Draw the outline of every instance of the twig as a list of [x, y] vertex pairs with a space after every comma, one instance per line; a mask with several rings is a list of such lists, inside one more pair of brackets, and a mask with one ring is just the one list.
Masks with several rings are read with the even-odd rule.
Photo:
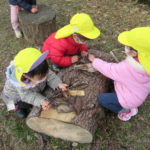
[[113, 51], [110, 51], [110, 53], [117, 62], [119, 62], [118, 58], [114, 55]]

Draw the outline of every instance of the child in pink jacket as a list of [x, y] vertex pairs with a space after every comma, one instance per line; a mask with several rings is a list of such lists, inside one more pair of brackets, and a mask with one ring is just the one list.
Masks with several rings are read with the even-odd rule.
[[94, 57], [94, 55], [90, 54], [89, 55], [89, 59], [92, 63], [93, 67], [107, 77], [113, 80], [114, 80], [114, 84], [115, 92], [111, 93], [104, 93], [98, 96], [98, 100], [101, 105], [106, 108], [116, 113], [118, 113], [118, 118], [124, 121], [128, 121], [131, 117], [136, 115], [138, 112], [138, 107], [143, 104], [143, 103], [150, 92], [150, 27], [139, 27], [141, 28], [136, 28], [122, 33], [118, 36], [118, 40], [121, 44], [125, 45], [125, 51], [127, 55], [126, 59], [118, 63], [110, 63]]

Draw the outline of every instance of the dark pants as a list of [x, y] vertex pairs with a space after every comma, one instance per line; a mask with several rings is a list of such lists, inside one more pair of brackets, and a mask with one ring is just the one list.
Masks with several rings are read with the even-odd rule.
[[58, 65], [54, 64], [51, 65], [59, 69], [62, 69], [66, 67], [62, 67]]
[[31, 110], [32, 106], [33, 105], [20, 101], [18, 102], [17, 102], [16, 106], [16, 110], [15, 111], [17, 116], [21, 119], [23, 119], [27, 117]]
[[121, 112], [128, 112], [129, 110], [128, 109], [124, 109], [120, 104], [118, 100], [118, 98], [115, 92], [111, 93], [105, 93], [101, 94], [98, 96], [98, 100], [99, 104], [108, 109], [116, 113]]
[[33, 105], [20, 101], [16, 103], [18, 104], [15, 105], [17, 105], [19, 109], [25, 109], [29, 110], [33, 107], [31, 106]]

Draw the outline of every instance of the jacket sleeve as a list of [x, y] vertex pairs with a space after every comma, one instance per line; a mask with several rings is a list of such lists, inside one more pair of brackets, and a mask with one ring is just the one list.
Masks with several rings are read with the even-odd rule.
[[53, 73], [50, 69], [49, 71], [47, 79], [47, 82], [48, 86], [55, 90], [57, 87], [58, 89], [58, 85], [63, 82], [61, 80], [54, 72]]
[[80, 46], [80, 50], [79, 48], [80, 52], [83, 51], [87, 51], [88, 50], [86, 45], [85, 44], [81, 44]]
[[100, 59], [96, 58], [95, 58], [92, 64], [94, 68], [100, 72], [105, 76], [113, 80], [115, 80], [120, 81], [121, 79], [120, 80], [120, 76], [119, 74], [123, 72], [122, 67], [120, 67], [121, 62], [119, 63], [109, 63]]
[[71, 57], [69, 56], [64, 56], [65, 51], [64, 53], [65, 50], [61, 49], [60, 50], [52, 47], [51, 47], [50, 52], [50, 57], [53, 63], [63, 67], [70, 66], [72, 64], [71, 59]]
[[4, 94], [4, 93], [3, 91], [0, 95], [5, 104], [6, 104], [7, 108], [8, 111], [13, 110], [15, 109], [15, 105], [14, 100], [12, 97], [8, 97], [8, 96]]
[[24, 9], [30, 11], [32, 9], [32, 5], [23, 0], [17, 0], [18, 5]]
[[40, 107], [41, 103], [45, 100], [47, 99], [47, 98], [40, 94], [40, 93], [32, 91], [31, 89], [19, 88], [17, 89], [22, 101], [23, 101], [27, 103], [31, 104], [35, 106]]
[[59, 66], [66, 67], [71, 65], [72, 64], [71, 59], [71, 57], [67, 56], [51, 56], [51, 59], [53, 63]]

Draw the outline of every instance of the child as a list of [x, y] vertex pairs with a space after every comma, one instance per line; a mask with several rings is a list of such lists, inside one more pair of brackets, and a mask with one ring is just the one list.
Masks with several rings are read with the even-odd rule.
[[98, 98], [99, 103], [104, 107], [116, 113], [118, 113], [118, 118], [124, 121], [128, 121], [130, 118], [138, 113], [138, 107], [143, 103], [150, 92], [150, 27], [139, 27], [122, 33], [118, 36], [118, 40], [121, 44], [125, 45], [125, 51], [127, 55], [126, 59], [119, 63], [109, 63], [102, 60], [94, 57], [93, 55], [89, 54], [89, 59], [92, 63], [93, 67], [107, 77], [112, 79], [114, 82], [115, 92], [111, 93], [107, 93], [101, 94]]
[[41, 106], [43, 110], [46, 110], [50, 108], [50, 103], [46, 97], [42, 95], [42, 93], [46, 87], [46, 85], [53, 89], [54, 90], [58, 88], [59, 88], [63, 91], [67, 90], [67, 85], [62, 83], [62, 82], [57, 75], [48, 69], [48, 65], [46, 60], [45, 59], [48, 53], [46, 52], [42, 54], [41, 52], [34, 48], [26, 48], [18, 53], [15, 57], [14, 59], [7, 68], [6, 74], [7, 78], [2, 94], [2, 98], [4, 101], [7, 107], [8, 111], [11, 110], [17, 109], [17, 114], [20, 118], [24, 118], [27, 116], [27, 112], [29, 112], [29, 108], [32, 106], [27, 104], [31, 104], [38, 107], [40, 107]]
[[21, 38], [22, 36], [21, 32], [19, 28], [18, 15], [18, 14], [22, 7], [24, 10], [30, 11], [32, 13], [37, 13], [38, 11], [38, 9], [36, 5], [36, 0], [9, 0], [10, 5], [11, 21], [12, 27], [14, 31], [15, 35], [17, 38]]
[[71, 65], [74, 63], [78, 62], [79, 58], [79, 54], [81, 54], [81, 56], [87, 56], [88, 53], [87, 48], [85, 44], [86, 41], [97, 38], [100, 34], [100, 33], [99, 29], [95, 27], [92, 20], [88, 14], [82, 13], [78, 13], [71, 18], [70, 23], [71, 24], [67, 25], [60, 29], [55, 33], [54, 33], [47, 38], [44, 43], [42, 50], [43, 52], [48, 51], [49, 55], [48, 53], [47, 59], [49, 60], [50, 58], [53, 64], [56, 64], [52, 66], [54, 70], [62, 67], [66, 67]]

